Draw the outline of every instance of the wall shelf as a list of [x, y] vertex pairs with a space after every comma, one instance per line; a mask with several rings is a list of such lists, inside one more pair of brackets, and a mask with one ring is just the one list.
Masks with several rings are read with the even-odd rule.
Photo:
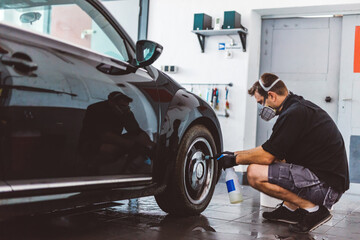
[[205, 47], [205, 38], [209, 36], [226, 35], [234, 35], [238, 34], [240, 38], [244, 53], [245, 51], [246, 53], [246, 36], [248, 32], [248, 30], [244, 27], [240, 28], [231, 29], [211, 30], [193, 30], [192, 32], [196, 34], [198, 38], [202, 52], [203, 53], [204, 53]]

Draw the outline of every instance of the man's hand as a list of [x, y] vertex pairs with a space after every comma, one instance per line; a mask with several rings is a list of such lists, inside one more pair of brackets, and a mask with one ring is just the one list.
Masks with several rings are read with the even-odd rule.
[[219, 168], [225, 169], [228, 168], [238, 165], [236, 163], [236, 154], [235, 156], [234, 152], [230, 152], [226, 151], [227, 152], [223, 152], [215, 156], [215, 157], [217, 160]]

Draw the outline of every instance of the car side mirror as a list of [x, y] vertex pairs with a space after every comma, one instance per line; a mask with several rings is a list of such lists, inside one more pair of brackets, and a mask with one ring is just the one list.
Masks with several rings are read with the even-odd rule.
[[151, 65], [152, 63], [156, 61], [161, 54], [163, 49], [163, 47], [159, 44], [158, 43], [147, 40], [138, 40], [136, 44], [136, 66], [139, 67], [143, 67]]

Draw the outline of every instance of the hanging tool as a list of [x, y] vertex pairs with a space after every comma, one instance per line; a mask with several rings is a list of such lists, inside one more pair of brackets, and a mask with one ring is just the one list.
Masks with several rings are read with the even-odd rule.
[[214, 99], [215, 93], [215, 89], [213, 88], [211, 92], [212, 92], [211, 101], [211, 107], [214, 107]]
[[225, 104], [226, 109], [229, 109], [229, 105], [228, 96], [229, 90], [226, 86], [225, 88], [226, 93], [225, 98], [226, 101]]
[[219, 110], [219, 91], [216, 87], [215, 89], [215, 109], [218, 110]]
[[197, 90], [198, 91], [198, 95], [201, 99], [202, 97], [202, 90], [199, 86]]
[[225, 110], [225, 114], [217, 114], [217, 116], [225, 117], [228, 118], [230, 116], [226, 108]]
[[206, 99], [207, 102], [209, 102], [210, 88], [207, 88]]

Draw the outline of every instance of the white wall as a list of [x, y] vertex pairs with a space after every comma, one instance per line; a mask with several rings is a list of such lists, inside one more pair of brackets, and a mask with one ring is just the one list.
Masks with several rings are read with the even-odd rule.
[[[239, 150], [255, 146], [256, 126], [256, 102], [247, 95], [247, 89], [259, 78], [259, 59], [260, 53], [261, 15], [288, 16], [294, 16], [336, 13], [347, 13], [360, 12], [360, 0], [294, 0], [290, 1], [250, 0], [243, 1], [233, 0], [224, 0], [220, 1], [210, 0], [150, 0], [148, 39], [158, 42], [164, 46], [163, 54], [155, 63], [156, 68], [162, 65], [175, 65], [179, 67], [179, 72], [171, 76], [180, 83], [195, 82], [234, 83], [229, 96], [231, 108], [231, 114], [229, 119], [219, 118], [222, 126], [225, 150]], [[196, 35], [192, 33], [194, 13], [206, 13], [214, 18], [219, 17], [223, 18], [223, 12], [233, 10], [239, 12], [242, 16], [242, 24], [250, 30], [247, 39], [247, 53], [240, 50], [233, 50], [233, 59], [224, 59], [224, 52], [217, 50], [219, 42], [229, 42], [230, 38], [226, 36], [214, 36], [206, 38], [205, 53], [201, 53], [200, 47]], [[240, 41], [237, 35], [232, 36], [238, 44]]]
[[104, 6], [106, 6], [109, 11], [127, 32], [135, 43], [138, 39], [138, 34], [139, 12], [140, 11], [139, 4], [139, 0], [117, 0], [115, 1], [106, 1], [102, 2]]

